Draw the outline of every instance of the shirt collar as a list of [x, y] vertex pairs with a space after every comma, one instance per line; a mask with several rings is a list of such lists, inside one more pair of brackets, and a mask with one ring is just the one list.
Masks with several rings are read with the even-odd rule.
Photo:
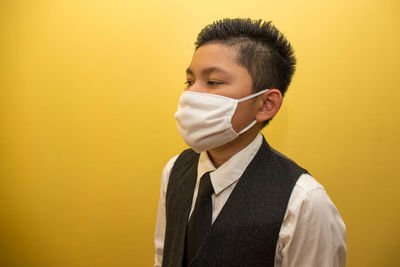
[[263, 138], [260, 132], [256, 137], [250, 144], [240, 151], [233, 156], [227, 161], [218, 168], [215, 168], [209, 157], [207, 152], [201, 152], [198, 165], [198, 180], [205, 172], [211, 172], [210, 175], [215, 194], [217, 195], [232, 184], [236, 182], [240, 178], [247, 167], [261, 146]]

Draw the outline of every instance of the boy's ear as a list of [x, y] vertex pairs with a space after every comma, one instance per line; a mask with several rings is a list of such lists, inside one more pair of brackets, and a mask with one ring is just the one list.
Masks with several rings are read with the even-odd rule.
[[279, 110], [281, 106], [282, 100], [282, 96], [281, 92], [277, 89], [270, 89], [259, 97], [260, 100], [259, 105], [260, 107], [256, 115], [256, 119], [258, 122], [262, 122], [271, 119]]

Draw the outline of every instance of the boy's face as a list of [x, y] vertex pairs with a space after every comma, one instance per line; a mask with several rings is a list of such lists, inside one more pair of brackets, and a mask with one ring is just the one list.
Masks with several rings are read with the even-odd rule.
[[[236, 99], [242, 98], [252, 94], [252, 79], [246, 68], [238, 64], [236, 60], [236, 56], [237, 52], [232, 48], [216, 43], [211, 43], [200, 46], [194, 54], [190, 65], [187, 70], [187, 86], [186, 90], [191, 91], [205, 93], [216, 94]], [[248, 125], [254, 120], [257, 109], [255, 103], [255, 98], [239, 103], [232, 120], [232, 125], [236, 132], [238, 132]]]

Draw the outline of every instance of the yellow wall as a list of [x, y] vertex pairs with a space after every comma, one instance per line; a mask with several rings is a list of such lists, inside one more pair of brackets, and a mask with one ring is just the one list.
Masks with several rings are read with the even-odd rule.
[[298, 69], [282, 110], [264, 133], [274, 147], [292, 157], [309, 170], [325, 187], [340, 211], [347, 226], [348, 240], [348, 267], [398, 266], [400, 260], [399, 229], [399, 139], [400, 135], [399, 96], [400, 1], [394, 0], [306, 0], [191, 1], [169, 0], [128, 1], [34, 0], [28, 1], [2, 1], [0, 7], [0, 266], [151, 266], [153, 259], [153, 239], [161, 170], [169, 158], [186, 147], [176, 130], [173, 116], [185, 79], [184, 71], [190, 61], [196, 35], [206, 24], [223, 17], [250, 17], [271, 20], [291, 41], [298, 56]]

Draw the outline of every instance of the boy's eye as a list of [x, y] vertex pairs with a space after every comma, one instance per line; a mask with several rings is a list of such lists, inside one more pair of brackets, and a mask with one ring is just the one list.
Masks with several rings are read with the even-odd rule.
[[193, 81], [188, 81], [190, 80], [187, 81], [183, 84], [186, 84], [188, 86], [192, 86], [193, 85]]
[[211, 86], [219, 85], [223, 83], [215, 81], [214, 81], [208, 81], [207, 84]]

